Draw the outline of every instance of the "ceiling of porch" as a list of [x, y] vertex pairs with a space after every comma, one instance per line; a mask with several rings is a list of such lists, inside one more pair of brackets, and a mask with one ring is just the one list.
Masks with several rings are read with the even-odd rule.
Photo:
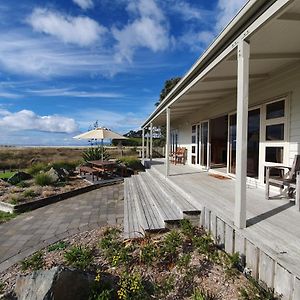
[[[284, 69], [300, 61], [300, 1], [295, 1], [288, 9], [271, 20], [256, 32], [249, 38], [251, 51], [250, 58], [250, 89], [258, 83], [269, 78], [279, 70]], [[236, 98], [237, 80], [237, 56], [236, 49], [222, 61], [204, 77], [200, 79], [197, 83], [171, 105], [171, 121], [182, 118], [187, 115], [202, 110], [205, 106], [213, 103], [219, 101], [231, 95]], [[165, 124], [166, 120], [165, 113], [161, 113], [154, 121], [155, 126]]]

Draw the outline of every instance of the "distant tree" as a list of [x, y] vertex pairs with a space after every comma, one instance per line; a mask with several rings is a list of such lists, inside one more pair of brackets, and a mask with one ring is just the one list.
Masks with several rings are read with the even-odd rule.
[[138, 131], [131, 130], [127, 133], [123, 135], [126, 137], [131, 138], [141, 138], [142, 136], [142, 130], [136, 130]]
[[181, 77], [173, 77], [175, 78], [171, 78], [165, 81], [164, 86], [161, 91], [159, 101], [154, 105], [158, 106], [163, 100], [171, 91], [181, 79]]

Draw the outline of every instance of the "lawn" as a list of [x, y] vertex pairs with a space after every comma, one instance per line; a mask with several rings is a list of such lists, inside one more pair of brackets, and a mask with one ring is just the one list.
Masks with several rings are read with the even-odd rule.
[[9, 178], [16, 173], [14, 172], [6, 172], [4, 173], [0, 173], [0, 179], [4, 179]]

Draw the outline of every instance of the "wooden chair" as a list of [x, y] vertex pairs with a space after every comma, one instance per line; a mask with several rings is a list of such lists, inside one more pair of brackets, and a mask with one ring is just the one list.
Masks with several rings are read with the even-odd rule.
[[177, 163], [184, 164], [185, 164], [186, 154], [186, 148], [182, 147], [183, 148], [178, 148], [175, 154], [175, 166]]
[[94, 168], [87, 166], [82, 166], [79, 168], [80, 176], [83, 172], [84, 176], [86, 174], [90, 174], [92, 177], [92, 181], [94, 181], [94, 177], [95, 175], [98, 182], [99, 178], [99, 171], [94, 169]]
[[[270, 198], [270, 185], [276, 186], [280, 188], [280, 197], [285, 197], [292, 198], [295, 193], [295, 199], [297, 210], [300, 209], [299, 205], [300, 195], [300, 155], [295, 155], [292, 167], [282, 166], [266, 166], [266, 199], [269, 200]], [[270, 176], [270, 169], [277, 169], [283, 176]], [[284, 174], [285, 170], [289, 171]]]

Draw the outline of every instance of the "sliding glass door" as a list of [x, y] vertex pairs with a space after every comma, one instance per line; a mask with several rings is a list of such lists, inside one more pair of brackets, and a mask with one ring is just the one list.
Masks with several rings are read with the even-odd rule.
[[200, 155], [201, 153], [200, 160], [200, 165], [208, 169], [209, 165], [208, 163], [209, 161], [209, 122], [207, 121], [200, 123], [200, 138], [201, 144], [200, 142], [201, 148]]

